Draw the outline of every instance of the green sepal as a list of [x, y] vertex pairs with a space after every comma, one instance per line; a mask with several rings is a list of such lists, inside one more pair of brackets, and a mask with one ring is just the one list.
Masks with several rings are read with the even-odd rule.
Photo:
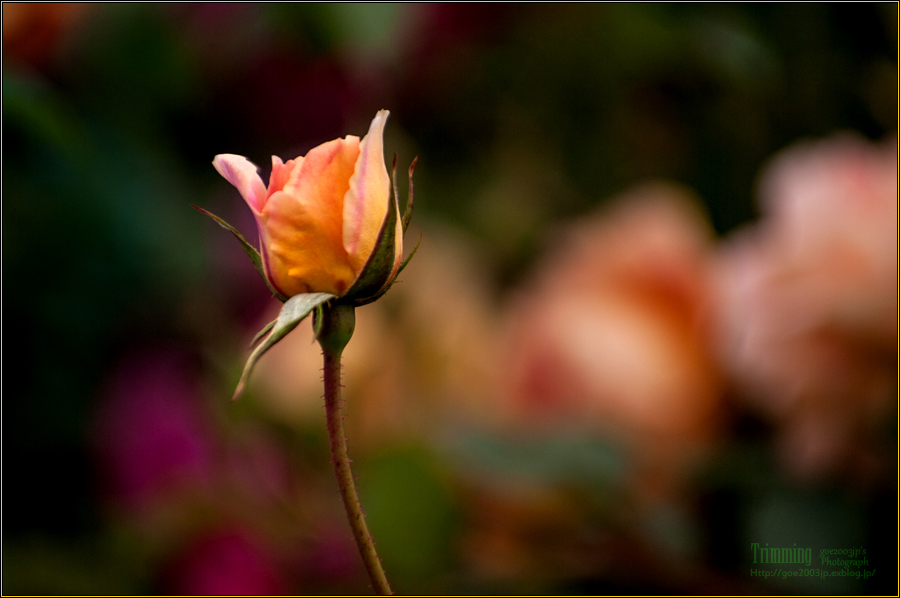
[[[413, 160], [408, 169], [409, 181], [409, 187], [408, 196], [403, 216], [402, 217], [402, 229], [405, 234], [412, 216], [414, 200], [413, 174], [418, 159], [417, 155]], [[396, 198], [398, 195], [395, 181], [394, 186]]]
[[224, 220], [216, 215], [206, 210], [195, 205], [191, 204], [192, 208], [210, 217], [223, 228], [229, 231], [239, 242], [241, 246], [250, 259], [257, 271], [265, 278], [265, 274], [260, 255], [256, 248], [251, 245], [242, 234], [242, 233]]
[[262, 277], [271, 291], [280, 301], [285, 302], [288, 298], [281, 294], [275, 289], [271, 285], [265, 273], [260, 254], [255, 247], [248, 242], [241, 232], [221, 218], [206, 210], [195, 205], [191, 204], [191, 207], [213, 219], [218, 224], [223, 228], [229, 231], [236, 238], [256, 269]]
[[251, 348], [255, 346], [275, 325], [277, 323], [277, 319], [269, 323], [255, 335], [249, 346]]
[[[393, 196], [398, 203], [399, 201], [399, 191], [398, 184], [396, 179], [397, 155], [398, 154], [394, 153], [390, 178], [391, 178], [391, 187], [393, 194]], [[405, 234], [406, 227], [402, 225], [402, 230]], [[398, 205], [398, 211], [399, 209], [399, 203]], [[401, 219], [401, 225], [402, 223], [402, 217]], [[404, 214], [405, 217], [405, 211]]]
[[410, 261], [417, 251], [422, 240], [422, 236], [420, 233], [420, 238], [416, 245], [407, 257], [398, 268], [397, 272], [391, 280], [374, 296], [354, 302], [353, 305], [357, 307], [371, 303], [382, 297], [392, 286], [396, 282], [397, 278]]
[[[387, 214], [375, 243], [372, 253], [361, 271], [359, 276], [348, 291], [343, 297], [349, 303], [358, 304], [356, 300], [363, 300], [379, 292], [388, 281], [392, 273], [395, 259], [396, 227], [399, 209], [397, 202], [397, 198], [392, 185], [389, 200]], [[396, 161], [393, 168], [392, 177], [396, 170]]]
[[421, 243], [422, 239], [422, 235], [420, 232], [420, 237], [413, 249], [399, 266], [396, 274], [389, 284], [388, 286], [392, 285], [396, 279], [399, 274], [403, 271], [417, 251]]
[[271, 331], [264, 341], [255, 348], [249, 357], [243, 369], [241, 376], [234, 393], [232, 400], [238, 399], [244, 391], [250, 375], [258, 360], [273, 346], [292, 330], [315, 308], [336, 296], [329, 293], [308, 293], [296, 295], [286, 301], [278, 317], [271, 326]]
[[[398, 276], [407, 265], [415, 254], [422, 239], [421, 235], [416, 245], [406, 258], [399, 266], [393, 276], [388, 278], [381, 287], [376, 290], [374, 294], [367, 297], [362, 292], [352, 297], [363, 296], [359, 299], [350, 298], [353, 306], [362, 306], [373, 302], [383, 296], [395, 282]], [[409, 178], [409, 193], [401, 223], [402, 230], [405, 233], [412, 215], [414, 200], [413, 174], [418, 159], [417, 155], [413, 160], [408, 170]], [[399, 195], [396, 178], [396, 167], [397, 159], [395, 154], [393, 162], [391, 176], [391, 186], [396, 206]], [[379, 235], [379, 244], [381, 241], [381, 235]], [[384, 229], [380, 232], [384, 234]]]

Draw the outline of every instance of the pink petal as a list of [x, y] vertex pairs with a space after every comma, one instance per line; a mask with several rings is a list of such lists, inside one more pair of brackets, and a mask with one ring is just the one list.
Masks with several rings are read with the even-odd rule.
[[356, 273], [361, 271], [373, 249], [389, 206], [390, 180], [385, 166], [383, 150], [383, 130], [390, 111], [381, 110], [376, 115], [365, 138], [360, 142], [360, 154], [356, 162], [355, 169], [350, 181], [350, 188], [344, 197], [343, 214], [343, 243], [349, 257], [351, 266]]
[[213, 164], [217, 171], [236, 188], [253, 211], [258, 214], [262, 211], [267, 195], [266, 188], [258, 172], [258, 167], [241, 155], [221, 154], [215, 157]]

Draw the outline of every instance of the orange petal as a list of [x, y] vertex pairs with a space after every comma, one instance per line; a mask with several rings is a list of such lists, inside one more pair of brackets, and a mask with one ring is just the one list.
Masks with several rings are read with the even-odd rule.
[[342, 296], [355, 277], [342, 242], [343, 199], [349, 188], [349, 183], [359, 151], [359, 139], [348, 135], [347, 138], [330, 141], [315, 148], [298, 164], [294, 165], [282, 190], [274, 193], [268, 200], [262, 215], [264, 243], [267, 250], [268, 271], [273, 285], [287, 296], [308, 292], [327, 292]]
[[382, 224], [387, 214], [390, 192], [390, 180], [384, 163], [383, 146], [383, 130], [390, 111], [382, 110], [377, 113], [370, 126], [368, 133], [360, 144], [360, 151], [343, 205], [343, 245], [349, 256], [349, 262], [355, 273], [360, 273], [374, 247]]
[[298, 157], [285, 163], [277, 156], [272, 156], [272, 168], [267, 191], [269, 195], [274, 193], [283, 189], [288, 182], [293, 171], [300, 168], [304, 157]]

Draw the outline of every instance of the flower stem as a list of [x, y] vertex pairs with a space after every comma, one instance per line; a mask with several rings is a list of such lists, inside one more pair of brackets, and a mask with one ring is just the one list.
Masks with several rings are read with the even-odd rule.
[[376, 595], [393, 595], [389, 585], [374, 546], [374, 542], [368, 530], [357, 494], [351, 469], [343, 423], [341, 391], [341, 359], [342, 347], [338, 348], [321, 342], [323, 346], [324, 366], [324, 382], [327, 425], [333, 462], [341, 496], [356, 543]]

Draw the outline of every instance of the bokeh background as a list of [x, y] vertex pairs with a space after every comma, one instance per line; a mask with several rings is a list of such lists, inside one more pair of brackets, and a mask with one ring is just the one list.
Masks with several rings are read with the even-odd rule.
[[[242, 154], [265, 168], [272, 153], [290, 159], [329, 139], [364, 132], [378, 108], [392, 110], [384, 143], [403, 169], [417, 154], [416, 211], [407, 244], [423, 236], [419, 253], [384, 300], [358, 310], [358, 329], [345, 358], [348, 437], [364, 508], [394, 590], [406, 593], [893, 593], [897, 591], [897, 4], [304, 5], [282, 4], [3, 4], [3, 590], [4, 594], [226, 593], [368, 593], [368, 587], [340, 505], [327, 450], [317, 348], [304, 325], [264, 358], [243, 400], [228, 402], [252, 336], [279, 308], [231, 236], [188, 206], [200, 204], [255, 237], [252, 216], [235, 190], [210, 166], [218, 153]], [[817, 568], [820, 549], [864, 548], [871, 577], [763, 579], [752, 572], [752, 545], [810, 548]]]

